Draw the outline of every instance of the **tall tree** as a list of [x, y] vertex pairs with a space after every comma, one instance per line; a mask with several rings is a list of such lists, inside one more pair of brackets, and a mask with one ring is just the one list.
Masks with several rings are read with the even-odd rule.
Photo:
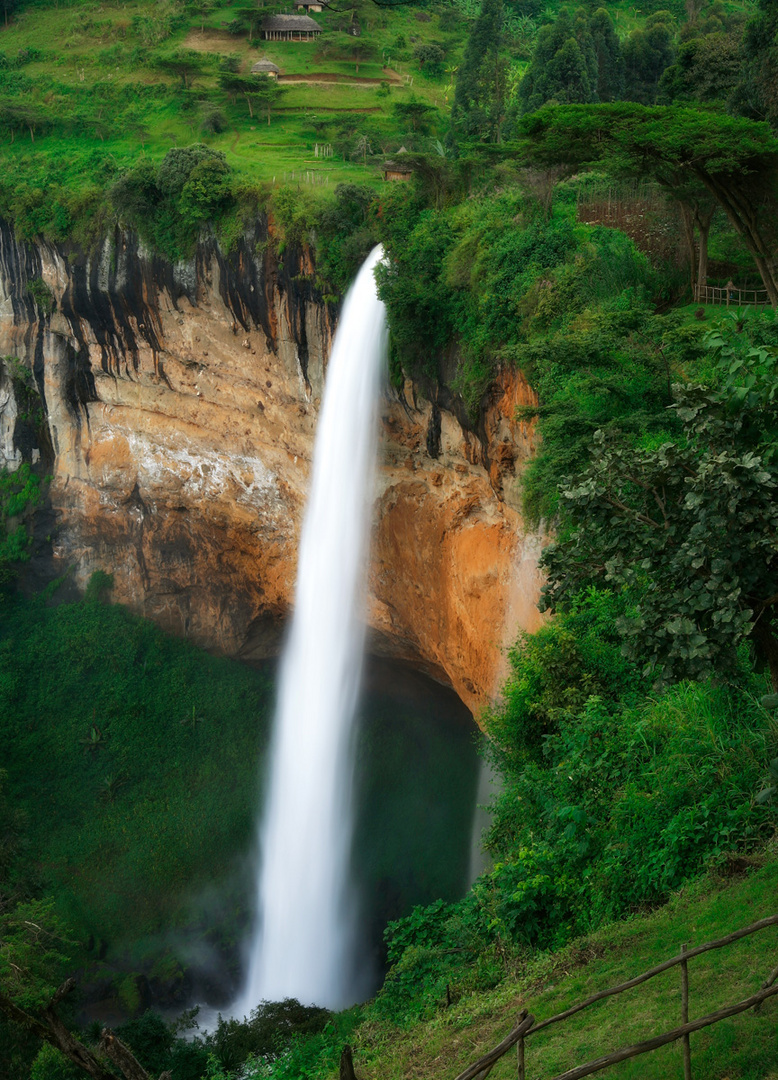
[[553, 24], [543, 27], [540, 31], [532, 58], [519, 86], [518, 98], [522, 113], [534, 112], [548, 102], [569, 103], [586, 103], [594, 100], [596, 71], [593, 78], [576, 38], [573, 23], [567, 11], [563, 9]]
[[501, 142], [505, 102], [506, 71], [504, 62], [500, 55], [503, 29], [503, 0], [482, 0], [481, 8], [472, 30], [457, 74], [452, 111], [452, 121], [456, 134], [467, 140], [478, 140], [491, 143]]
[[522, 121], [524, 136], [523, 155], [532, 162], [547, 165], [562, 165], [574, 171], [587, 163], [599, 163], [618, 176], [650, 176], [682, 200], [687, 189], [706, 189], [721, 207], [751, 253], [773, 306], [778, 308], [778, 142], [765, 124], [692, 108], [645, 107], [627, 102], [609, 105], [548, 107]]
[[154, 62], [156, 67], [165, 72], [178, 76], [181, 80], [184, 89], [190, 88], [196, 79], [204, 72], [206, 65], [206, 60], [200, 52], [186, 48], [177, 48], [165, 53], [161, 54], [156, 57]]
[[659, 12], [646, 21], [645, 28], [634, 30], [625, 43], [623, 52], [625, 69], [624, 77], [625, 99], [647, 105], [654, 104], [657, 100], [659, 84], [664, 71], [674, 60], [673, 34], [671, 28], [663, 19], [668, 13]]
[[277, 80], [265, 75], [255, 77], [256, 85], [251, 95], [266, 110], [267, 124], [270, 125], [271, 119], [271, 110], [285, 93], [287, 88], [279, 85]]
[[598, 101], [605, 102], [618, 100], [623, 96], [624, 82], [624, 62], [621, 45], [610, 15], [605, 8], [598, 8], [589, 19], [589, 29], [595, 53], [597, 66], [597, 79], [596, 88]]
[[778, 6], [774, 0], [758, 0], [758, 12], [747, 25], [743, 43], [744, 62], [741, 80], [735, 95], [735, 103], [740, 112], [752, 118], [767, 120], [774, 129], [778, 128]]

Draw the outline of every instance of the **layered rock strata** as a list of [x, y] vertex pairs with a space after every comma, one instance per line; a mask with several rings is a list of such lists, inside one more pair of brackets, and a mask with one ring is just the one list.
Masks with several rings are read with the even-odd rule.
[[[0, 466], [41, 458], [49, 471], [55, 565], [69, 568], [82, 588], [95, 568], [114, 574], [114, 599], [211, 649], [252, 659], [273, 654], [293, 596], [297, 543], [308, 483], [317, 415], [337, 313], [317, 292], [309, 252], [285, 250], [282, 264], [274, 250], [272, 222], [260, 221], [229, 256], [215, 244], [203, 244], [190, 262], [172, 265], [146, 251], [134, 236], [117, 231], [91, 256], [52, 246], [19, 244], [8, 227], [0, 228], [0, 354], [15, 357], [33, 373], [45, 420], [34, 427], [20, 408], [13, 364], [6, 364], [0, 384]], [[523, 531], [517, 491], [522, 464], [533, 451], [533, 425], [516, 419], [517, 406], [533, 402], [532, 392], [518, 372], [505, 372], [487, 394], [476, 429], [447, 390], [387, 390], [381, 409], [382, 456], [376, 498], [369, 609], [374, 650], [410, 661], [450, 684], [475, 713], [495, 694], [502, 672], [505, 648], [519, 629], [537, 625], [538, 538]]]

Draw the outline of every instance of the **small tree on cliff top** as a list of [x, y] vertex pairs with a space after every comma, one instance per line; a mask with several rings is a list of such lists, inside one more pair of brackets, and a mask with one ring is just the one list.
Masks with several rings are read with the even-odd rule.
[[725, 391], [715, 393], [700, 387], [676, 388], [675, 409], [683, 424], [685, 440], [644, 451], [609, 440], [598, 431], [592, 461], [586, 472], [561, 490], [562, 505], [574, 527], [569, 537], [546, 550], [544, 561], [548, 574], [543, 603], [547, 610], [562, 607], [590, 584], [626, 589], [636, 599], [632, 614], [619, 620], [625, 655], [640, 663], [662, 683], [726, 672], [735, 666], [737, 647], [750, 636], [759, 659], [768, 665], [774, 688], [778, 689], [778, 641], [774, 624], [778, 602], [778, 469], [774, 439], [778, 402], [775, 351], [757, 350], [748, 366], [734, 356], [724, 336], [712, 341], [735, 370]]

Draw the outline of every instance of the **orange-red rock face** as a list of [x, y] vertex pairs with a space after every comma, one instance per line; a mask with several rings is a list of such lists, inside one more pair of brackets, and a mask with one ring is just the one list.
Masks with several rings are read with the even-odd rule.
[[[292, 604], [298, 539], [307, 488], [315, 428], [333, 327], [332, 315], [310, 287], [291, 280], [306, 270], [304, 252], [283, 281], [267, 253], [257, 257], [248, 243], [228, 262], [215, 250], [201, 251], [190, 266], [172, 268], [147, 256], [119, 233], [109, 251], [74, 267], [52, 248], [23, 251], [3, 235], [0, 265], [6, 299], [0, 310], [0, 348], [33, 364], [44, 397], [52, 455], [51, 501], [58, 520], [54, 554], [60, 566], [71, 566], [81, 586], [98, 567], [114, 574], [114, 597], [172, 631], [227, 654], [266, 656], [277, 649], [279, 620]], [[521, 375], [506, 371], [494, 385], [476, 435], [439, 406], [416, 398], [410, 385], [401, 393], [387, 391], [381, 407], [381, 458], [376, 497], [368, 615], [376, 650], [408, 659], [450, 683], [476, 713], [498, 689], [506, 647], [519, 629], [537, 626], [538, 537], [525, 535], [517, 506], [521, 465], [534, 448], [532, 426], [515, 420], [517, 406], [534, 400]], [[43, 319], [26, 298], [24, 277], [43, 277], [58, 300], [56, 313]], [[13, 406], [0, 395], [0, 420], [13, 427]]]

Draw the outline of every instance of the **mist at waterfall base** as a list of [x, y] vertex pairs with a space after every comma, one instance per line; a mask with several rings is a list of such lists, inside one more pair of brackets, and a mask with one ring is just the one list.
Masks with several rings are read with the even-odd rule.
[[245, 1015], [261, 1001], [293, 998], [337, 1009], [353, 1004], [364, 992], [357, 960], [357, 903], [349, 873], [352, 831], [353, 727], [364, 649], [364, 597], [377, 438], [377, 410], [385, 365], [387, 337], [385, 309], [377, 294], [374, 270], [383, 253], [377, 246], [364, 263], [345, 300], [328, 367], [326, 385], [315, 439], [311, 486], [301, 535], [294, 612], [282, 658], [277, 706], [270, 750], [267, 798], [261, 821], [256, 923], [245, 990], [232, 1011]]

